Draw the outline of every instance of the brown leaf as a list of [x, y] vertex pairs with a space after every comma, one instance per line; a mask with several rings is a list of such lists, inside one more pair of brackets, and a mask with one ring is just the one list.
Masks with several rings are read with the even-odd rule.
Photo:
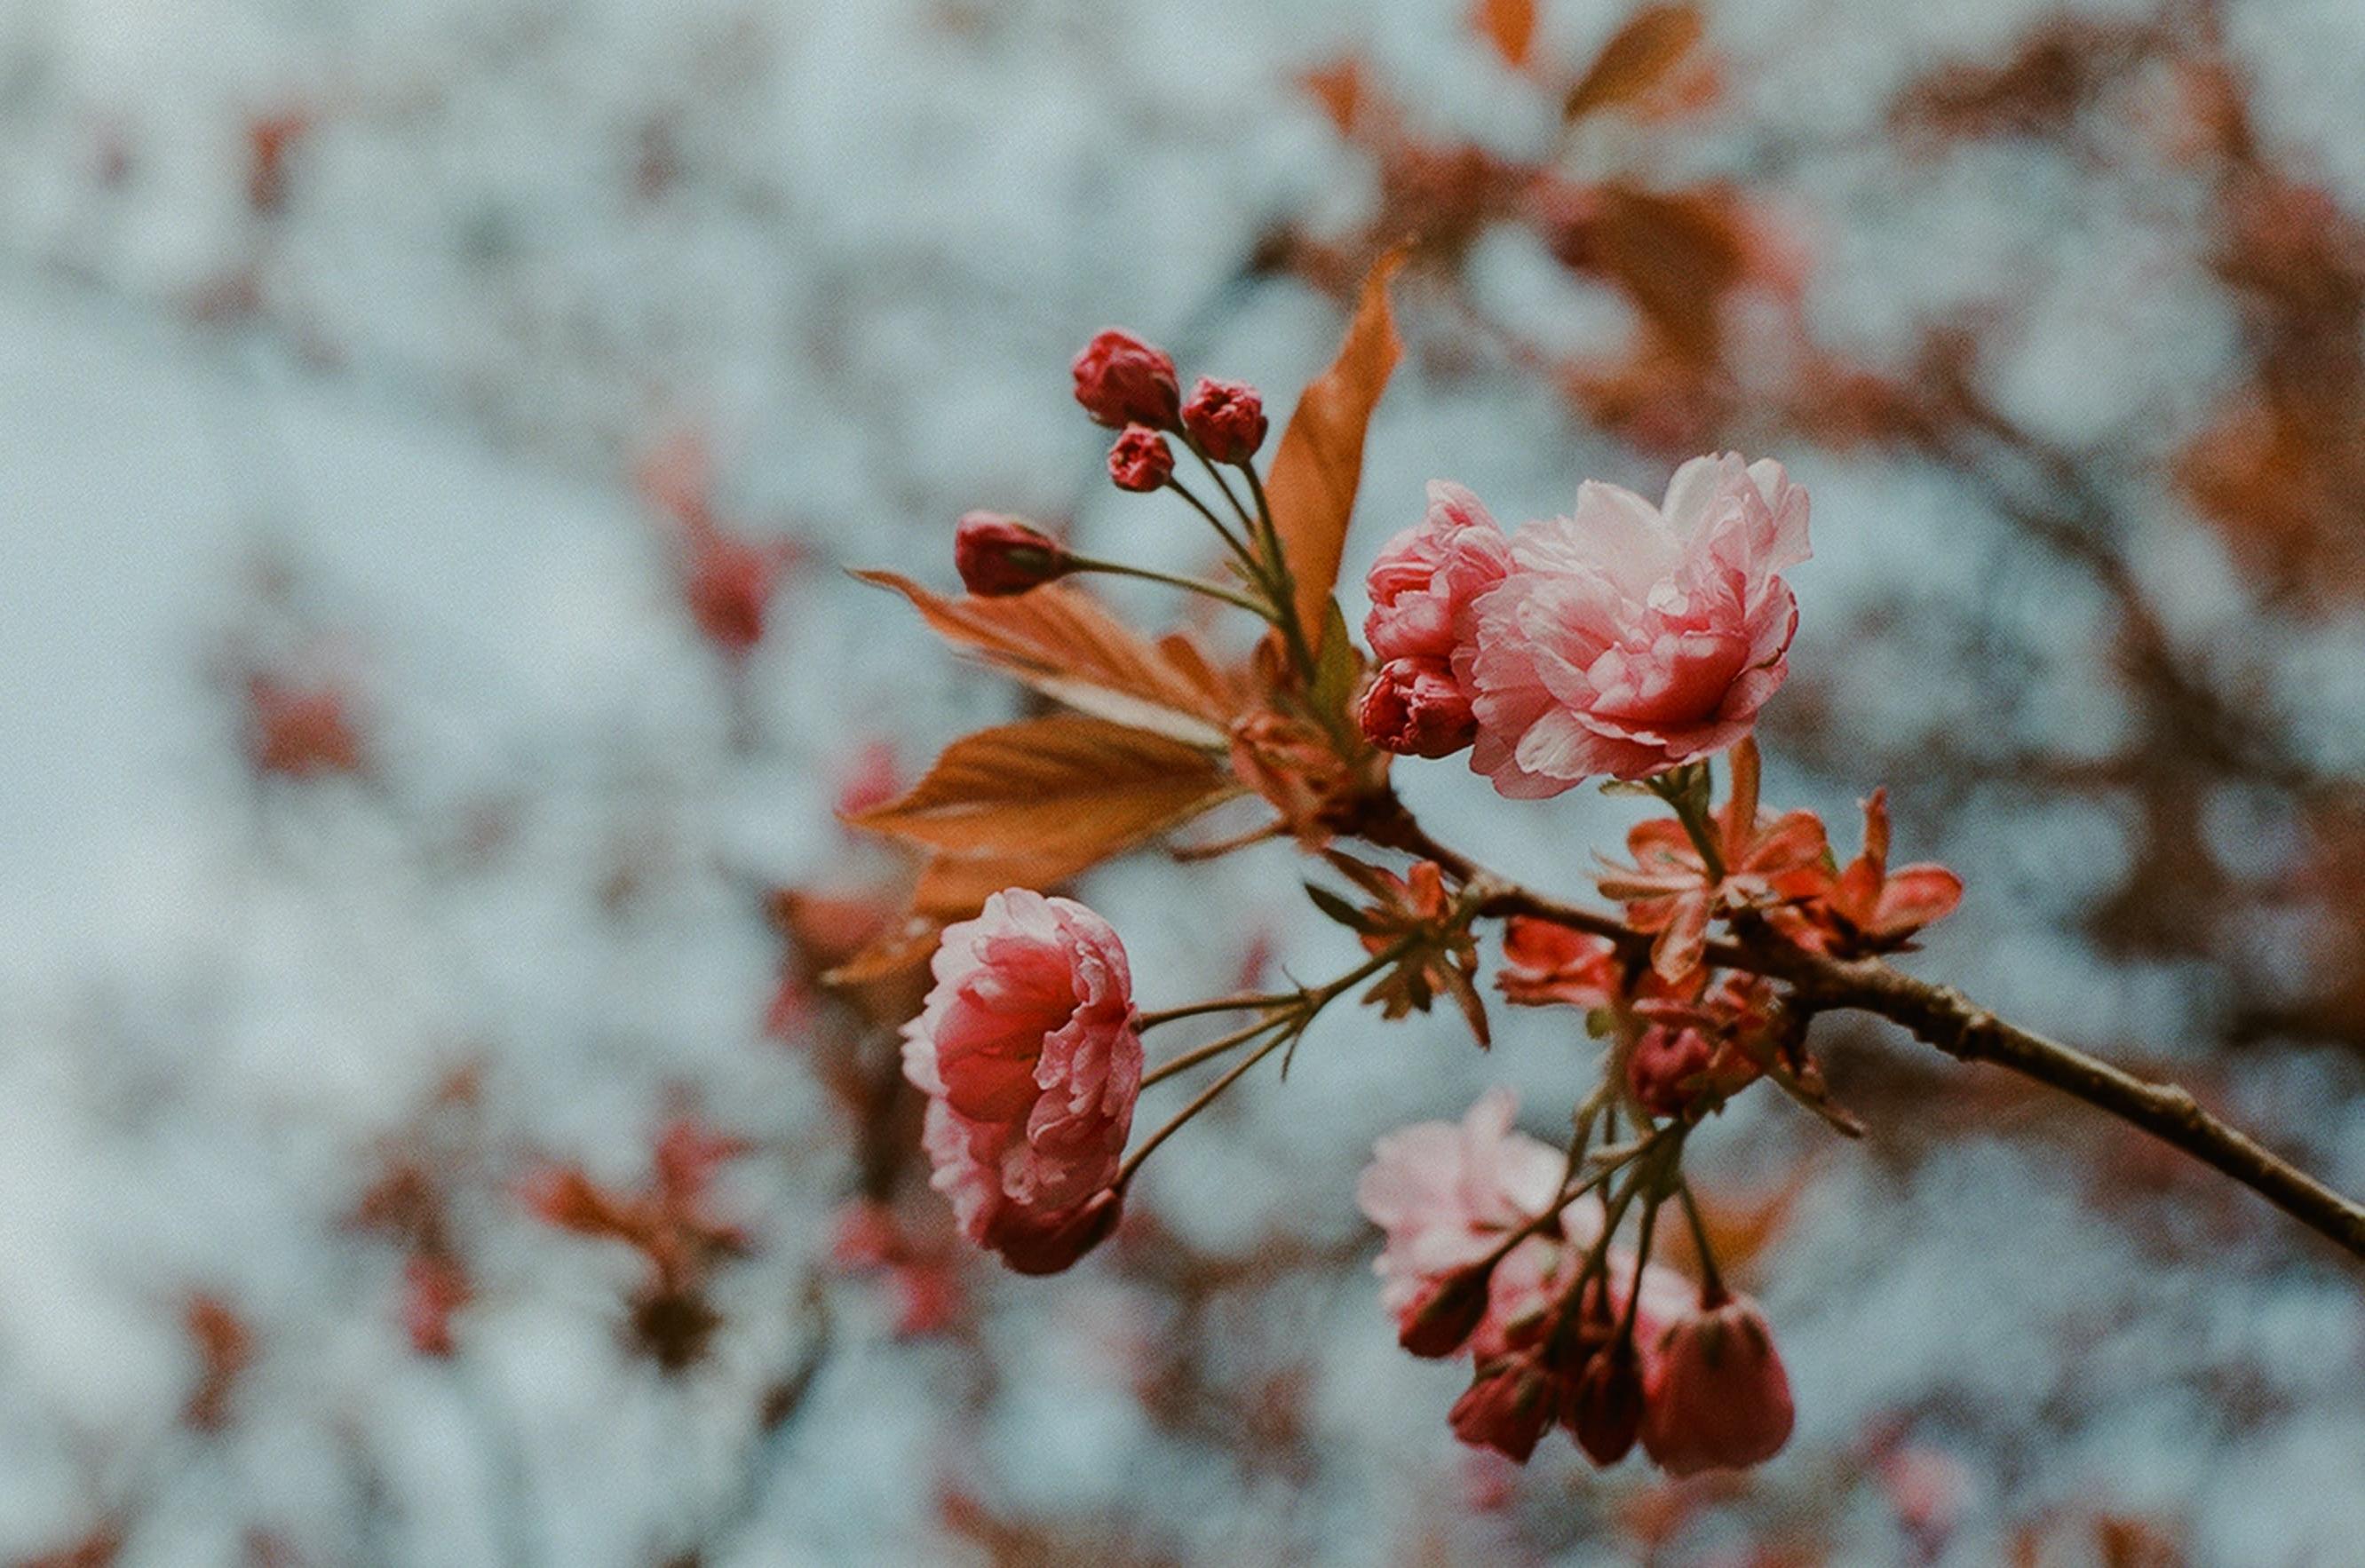
[[1696, 364], [1712, 362], [1719, 351], [1722, 298], [1741, 279], [1747, 255], [1730, 204], [1710, 191], [1661, 193], [1613, 182], [1598, 188], [1602, 209], [1598, 229], [1599, 262], [1674, 352]]
[[946, 920], [914, 912], [904, 916], [842, 962], [820, 973], [821, 983], [846, 991], [858, 991], [913, 973], [926, 965], [935, 952]]
[[1588, 114], [1636, 99], [1661, 83], [1697, 44], [1704, 29], [1700, 14], [1691, 4], [1650, 5], [1638, 11], [1608, 41], [1564, 102], [1564, 119], [1570, 122]]
[[952, 743], [919, 783], [901, 798], [847, 819], [857, 825], [958, 856], [1021, 857], [1067, 868], [1052, 880], [1174, 825], [1239, 790], [1227, 770], [1205, 752], [1163, 736], [1082, 715], [1059, 714], [986, 729]]
[[1525, 70], [1531, 58], [1536, 18], [1534, 0], [1477, 0], [1473, 17], [1473, 26], [1513, 70]]
[[1009, 598], [947, 598], [890, 572], [857, 572], [856, 577], [903, 594], [940, 636], [1057, 700], [1093, 716], [1211, 750], [1224, 746], [1229, 721], [1245, 704], [1240, 693], [1187, 639], [1175, 634], [1153, 644], [1121, 622], [1078, 587], [1057, 582]]
[[1319, 640], [1338, 574], [1360, 476], [1367, 424], [1402, 352], [1389, 304], [1387, 286], [1404, 258], [1394, 251], [1376, 263], [1365, 279], [1357, 308], [1333, 364], [1306, 388], [1283, 436], [1266, 482], [1269, 500], [1294, 581], [1296, 613], [1310, 640]]
[[1342, 137], [1352, 134], [1366, 99], [1364, 74], [1361, 62], [1350, 56], [1329, 65], [1306, 71], [1299, 75], [1297, 84], [1312, 96]]

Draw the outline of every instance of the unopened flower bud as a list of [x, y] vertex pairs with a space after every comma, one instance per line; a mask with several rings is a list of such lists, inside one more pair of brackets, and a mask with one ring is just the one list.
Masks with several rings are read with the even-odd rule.
[[1464, 1443], [1495, 1450], [1524, 1464], [1556, 1416], [1552, 1381], [1531, 1356], [1514, 1356], [1484, 1368], [1452, 1409], [1449, 1419], [1455, 1435]]
[[1752, 1299], [1735, 1295], [1665, 1327], [1653, 1350], [1645, 1379], [1645, 1410], [1640, 1439], [1653, 1461], [1670, 1474], [1681, 1476], [1713, 1468], [1741, 1468], [1769, 1460], [1789, 1439], [1795, 1414], [1787, 1375], [1762, 1311]]
[[1698, 1029], [1660, 1024], [1647, 1029], [1638, 1038], [1629, 1059], [1629, 1081], [1640, 1102], [1656, 1116], [1681, 1117], [1703, 1086], [1693, 1081], [1710, 1069], [1715, 1048]]
[[1398, 658], [1381, 666], [1366, 690], [1358, 710], [1359, 723], [1364, 736], [1382, 750], [1433, 759], [1449, 756], [1471, 745], [1478, 731], [1472, 706], [1443, 661], [1430, 658]]
[[1122, 1215], [1122, 1197], [1115, 1188], [1104, 1188], [1070, 1211], [1040, 1220], [1011, 1211], [1000, 1223], [990, 1227], [987, 1240], [1012, 1271], [1026, 1275], [1044, 1275], [1063, 1271], [1113, 1234]]
[[1172, 452], [1165, 438], [1141, 423], [1127, 425], [1112, 447], [1107, 460], [1111, 479], [1119, 488], [1135, 492], [1147, 492], [1158, 489], [1166, 483], [1175, 466]]
[[1113, 428], [1138, 423], [1160, 431], [1179, 429], [1180, 390], [1175, 364], [1166, 353], [1120, 330], [1107, 329], [1096, 335], [1072, 363], [1076, 398], [1095, 422]]
[[1002, 597], [1018, 594], [1065, 575], [1071, 567], [1066, 551], [1057, 541], [1015, 518], [984, 511], [970, 511], [959, 520], [954, 543], [954, 561], [966, 590], [979, 597]]
[[1631, 1340], [1620, 1340], [1599, 1350], [1589, 1359], [1577, 1379], [1571, 1398], [1568, 1420], [1578, 1445], [1599, 1466], [1614, 1465], [1631, 1450], [1638, 1437], [1644, 1412], [1645, 1396], [1642, 1375]]
[[1405, 1316], [1399, 1344], [1415, 1356], [1435, 1359], [1452, 1355], [1468, 1342], [1487, 1311], [1492, 1267], [1483, 1262], [1458, 1269], [1436, 1281]]
[[1201, 377], [1182, 411], [1182, 424], [1190, 438], [1213, 463], [1244, 464], [1255, 454], [1266, 437], [1269, 426], [1259, 392], [1246, 384]]

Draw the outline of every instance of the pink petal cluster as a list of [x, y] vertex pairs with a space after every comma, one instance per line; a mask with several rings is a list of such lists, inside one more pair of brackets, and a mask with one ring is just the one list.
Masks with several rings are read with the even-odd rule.
[[1140, 1086], [1143, 1060], [1126, 951], [1113, 929], [1094, 913], [1073, 902], [1014, 888], [992, 896], [977, 919], [947, 927], [933, 962], [935, 983], [918, 1017], [904, 1026], [904, 1074], [928, 1099], [923, 1138], [935, 1168], [933, 1185], [949, 1196], [964, 1233], [1024, 1273], [1051, 1272], [1065, 1268], [1105, 1236], [1118, 1216], [1115, 1181]]
[[1808, 498], [1777, 464], [1727, 455], [1692, 459], [1676, 470], [1660, 507], [1617, 486], [1587, 481], [1572, 516], [1531, 521], [1507, 537], [1465, 490], [1432, 484], [1429, 517], [1384, 548], [1367, 582], [1374, 607], [1365, 631], [1380, 661], [1412, 658], [1442, 663], [1471, 708], [1474, 738], [1471, 765], [1508, 798], [1538, 798], [1560, 793], [1590, 776], [1642, 778], [1725, 748], [1748, 733], [1761, 706], [1783, 682], [1799, 607], [1780, 572], [1808, 557]]
[[[1558, 1193], [1564, 1160], [1561, 1152], [1512, 1128], [1517, 1098], [1498, 1088], [1485, 1094], [1459, 1123], [1428, 1122], [1404, 1127], [1379, 1139], [1357, 1186], [1358, 1205], [1386, 1235], [1386, 1243], [1373, 1268], [1383, 1280], [1382, 1304], [1405, 1327], [1440, 1279], [1487, 1256], [1508, 1232], [1542, 1210]], [[1496, 1273], [1516, 1272], [1508, 1258]]]
[[1373, 606], [1365, 622], [1366, 639], [1380, 663], [1407, 658], [1449, 665], [1471, 627], [1466, 613], [1478, 597], [1502, 581], [1511, 567], [1510, 541], [1471, 491], [1448, 481], [1432, 481], [1428, 488], [1428, 509], [1421, 522], [1389, 540], [1369, 570], [1366, 586]]
[[1467, 1351], [1474, 1380], [1452, 1409], [1449, 1422], [1462, 1440], [1524, 1461], [1552, 1425], [1564, 1425], [1597, 1464], [1616, 1463], [1639, 1439], [1652, 1461], [1673, 1474], [1760, 1463], [1786, 1443], [1793, 1420], [1787, 1376], [1756, 1303], [1719, 1291], [1710, 1302], [1684, 1276], [1653, 1263], [1641, 1268], [1631, 1345], [1612, 1338], [1638, 1279], [1635, 1256], [1613, 1246], [1581, 1299], [1572, 1294], [1604, 1223], [1598, 1204], [1586, 1198], [1486, 1266], [1505, 1238], [1554, 1201], [1565, 1165], [1563, 1154], [1512, 1129], [1516, 1100], [1500, 1088], [1483, 1096], [1458, 1125], [1435, 1121], [1405, 1127], [1380, 1139], [1357, 1187], [1358, 1203], [1387, 1238], [1375, 1269], [1405, 1348], [1431, 1358]]

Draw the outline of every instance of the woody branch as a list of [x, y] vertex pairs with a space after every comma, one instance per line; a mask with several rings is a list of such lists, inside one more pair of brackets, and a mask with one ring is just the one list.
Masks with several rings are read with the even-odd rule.
[[[1811, 1011], [1852, 1010], [1886, 1018], [1960, 1062], [1990, 1064], [2063, 1092], [2170, 1145], [2248, 1188], [2352, 1255], [2365, 1259], [2365, 1208], [2211, 1113], [2182, 1085], [2146, 1080], [2068, 1045], [2001, 1019], [1953, 988], [1914, 979], [1879, 958], [1841, 959], [1804, 951], [1771, 931], [1742, 923], [1741, 941], [1710, 942], [1706, 955], [1712, 964], [1784, 980]], [[1434, 860], [1463, 882], [1483, 887], [1480, 913], [1489, 916], [1528, 915], [1597, 935], [1640, 953], [1652, 940], [1608, 913], [1578, 906], [1511, 882], [1430, 836], [1398, 802], [1393, 802], [1363, 834], [1370, 841]]]

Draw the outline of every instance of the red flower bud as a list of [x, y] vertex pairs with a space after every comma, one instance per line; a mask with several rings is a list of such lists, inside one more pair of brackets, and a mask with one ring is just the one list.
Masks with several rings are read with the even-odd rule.
[[1524, 1464], [1559, 1412], [1554, 1381], [1531, 1355], [1505, 1358], [1482, 1370], [1451, 1411], [1449, 1420], [1456, 1437], [1467, 1444], [1495, 1450]]
[[1010, 1208], [989, 1228], [983, 1242], [999, 1253], [1010, 1270], [1027, 1276], [1062, 1272], [1114, 1232], [1122, 1215], [1122, 1197], [1115, 1189], [1104, 1188], [1070, 1211], [1038, 1218]]
[[1464, 1346], [1487, 1313], [1492, 1266], [1481, 1263], [1464, 1266], [1433, 1282], [1405, 1314], [1399, 1344], [1415, 1356], [1435, 1359], [1452, 1355]]
[[1730, 1296], [1718, 1305], [1666, 1327], [1653, 1350], [1645, 1377], [1645, 1409], [1640, 1439], [1654, 1463], [1678, 1477], [1711, 1468], [1740, 1468], [1762, 1462], [1781, 1450], [1791, 1433], [1795, 1414], [1787, 1375], [1761, 1308], [1746, 1296]]
[[1064, 575], [1071, 568], [1065, 550], [1058, 542], [1017, 519], [984, 511], [970, 511], [958, 520], [954, 544], [954, 561], [966, 590], [979, 597], [1002, 597], [1018, 594]]
[[1637, 1040], [1630, 1058], [1629, 1079], [1637, 1097], [1655, 1116], [1681, 1117], [1703, 1086], [1692, 1081], [1709, 1070], [1715, 1052], [1709, 1041], [1698, 1029], [1659, 1024], [1646, 1029]]
[[1246, 384], [1201, 377], [1182, 413], [1182, 424], [1190, 438], [1212, 462], [1243, 464], [1254, 455], [1266, 437], [1269, 424], [1258, 391]]
[[1568, 1421], [1579, 1446], [1598, 1465], [1616, 1464], [1631, 1450], [1638, 1437], [1644, 1412], [1644, 1386], [1641, 1369], [1631, 1341], [1623, 1340], [1599, 1350], [1586, 1363], [1571, 1396]]
[[1427, 658], [1398, 658], [1382, 666], [1366, 690], [1358, 710], [1359, 724], [1365, 737], [1381, 749], [1394, 753], [1432, 758], [1447, 756], [1471, 745], [1478, 729], [1471, 705], [1443, 661]]
[[1113, 428], [1139, 423], [1160, 431], [1179, 429], [1180, 390], [1175, 364], [1166, 353], [1120, 330], [1108, 329], [1096, 335], [1072, 363], [1076, 398], [1095, 422]]
[[1109, 452], [1108, 465], [1111, 479], [1119, 488], [1135, 492], [1155, 491], [1166, 483], [1175, 466], [1172, 452], [1165, 438], [1138, 422], [1126, 428]]

